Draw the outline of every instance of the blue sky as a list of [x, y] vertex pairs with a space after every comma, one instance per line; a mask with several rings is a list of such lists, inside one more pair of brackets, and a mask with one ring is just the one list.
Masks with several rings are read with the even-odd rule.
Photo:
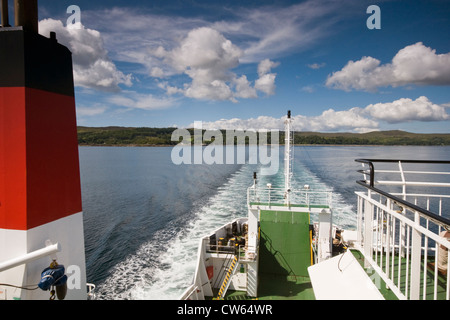
[[[196, 121], [202, 121], [204, 128], [282, 129], [282, 120], [288, 109], [293, 111], [295, 130], [330, 132], [363, 132], [377, 130], [402, 130], [427, 133], [449, 133], [450, 115], [450, 3], [446, 1], [328, 1], [324, 0], [302, 1], [131, 1], [113, 0], [91, 1], [39, 0], [40, 33], [47, 36], [50, 31], [55, 31], [59, 42], [69, 47], [73, 54], [78, 124], [86, 126], [189, 127]], [[380, 7], [381, 29], [367, 29], [366, 21], [373, 14], [365, 12], [371, 4]], [[70, 4], [80, 7], [80, 20], [78, 24], [67, 26], [67, 19], [72, 16], [66, 12]]]

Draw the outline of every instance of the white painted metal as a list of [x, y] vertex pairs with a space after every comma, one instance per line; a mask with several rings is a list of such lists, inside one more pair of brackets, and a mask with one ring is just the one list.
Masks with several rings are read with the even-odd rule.
[[258, 271], [259, 267], [258, 263], [258, 259], [253, 262], [248, 263], [247, 284], [247, 295], [253, 297], [257, 297], [258, 287]]
[[376, 286], [354, 257], [352, 253], [348, 252], [319, 263], [312, 266], [308, 267], [308, 271], [314, 291], [315, 298], [318, 300], [382, 300], [384, 299]]
[[[87, 298], [83, 220], [83, 212], [74, 214], [25, 231], [19, 230], [0, 229], [0, 261], [8, 265], [12, 260], [24, 258], [39, 251], [47, 240], [60, 245], [61, 251], [45, 255], [21, 265], [16, 266], [0, 272], [0, 283], [21, 287], [35, 286], [39, 283], [42, 271], [49, 266], [53, 259], [57, 259], [57, 263], [65, 266], [68, 278], [68, 290], [65, 300], [86, 300]], [[24, 290], [6, 285], [2, 290], [7, 292], [7, 299], [36, 300], [49, 300], [49, 293], [41, 290]]]
[[285, 184], [285, 203], [290, 205], [291, 198], [290, 200], [292, 169], [292, 143], [293, 135], [291, 131], [291, 123], [290, 112], [285, 121], [285, 155], [284, 164], [285, 168], [284, 172]]
[[[180, 297], [181, 300], [203, 300], [207, 297], [213, 297], [213, 289], [222, 284], [223, 280], [222, 276], [224, 275], [223, 270], [228, 268], [233, 256], [230, 251], [212, 250], [209, 244], [209, 236], [215, 234], [217, 239], [225, 236], [231, 227], [233, 222], [238, 223], [239, 228], [243, 228], [244, 223], [248, 225], [248, 218], [239, 218], [213, 231], [211, 234], [204, 237], [199, 241], [197, 256], [197, 263], [192, 284], [184, 291]], [[246, 252], [244, 259], [240, 258], [238, 263], [245, 263], [248, 271], [247, 276], [247, 291], [250, 292], [249, 296], [257, 291], [257, 282], [251, 277], [253, 270], [257, 270], [257, 252]], [[242, 289], [242, 279], [231, 280], [229, 283], [231, 287], [235, 285]], [[214, 274], [212, 279], [208, 279], [207, 266], [213, 266]]]
[[[415, 219], [411, 220], [405, 215], [394, 210], [383, 204], [383, 201], [376, 200], [369, 197], [365, 193], [357, 192], [358, 197], [362, 200], [357, 202], [363, 207], [358, 209], [358, 214], [364, 213], [364, 228], [359, 230], [360, 236], [365, 241], [359, 245], [363, 254], [364, 254], [366, 263], [380, 272], [382, 279], [388, 283], [390, 288], [405, 288], [403, 292], [397, 291], [399, 298], [407, 297], [409, 299], [419, 299], [420, 293], [421, 277], [426, 277], [426, 267], [424, 271], [420, 265], [421, 259], [421, 255], [424, 251], [421, 245], [423, 241], [427, 241], [432, 240], [448, 249], [450, 248], [450, 242], [432, 231], [418, 224], [418, 214], [415, 215]], [[378, 249], [384, 252], [398, 250], [399, 252], [406, 251], [406, 269], [405, 274], [398, 272], [397, 282], [393, 283], [393, 271], [389, 272], [382, 268], [381, 259], [377, 261], [372, 259], [372, 255], [373, 249]], [[400, 232], [397, 233], [395, 229], [387, 234], [381, 226], [372, 226], [373, 221], [379, 224], [383, 224], [383, 219], [374, 219], [376, 211], [371, 208], [376, 208], [384, 212], [392, 225], [399, 224], [405, 224], [405, 229], [400, 228]], [[390, 270], [399, 269], [392, 258], [389, 268]], [[390, 241], [383, 243], [383, 242], [387, 235]], [[400, 240], [405, 236], [405, 244]], [[447, 290], [450, 287], [447, 281]], [[402, 280], [404, 275], [406, 280]]]
[[[374, 268], [390, 289], [401, 299], [421, 299], [429, 298], [430, 293], [424, 284], [427, 280], [427, 262], [431, 258], [437, 262], [439, 258], [438, 247], [450, 248], [450, 242], [439, 235], [443, 227], [450, 228], [448, 225], [444, 225], [436, 219], [430, 218], [418, 212], [413, 208], [405, 204], [395, 204], [389, 197], [379, 194], [374, 190], [368, 190], [367, 194], [357, 191], [358, 199], [357, 221], [358, 229], [357, 245], [365, 257], [366, 265]], [[443, 199], [450, 199], [450, 194], [433, 194], [431, 187], [446, 188], [450, 187], [450, 183], [439, 181], [433, 181], [433, 176], [443, 177], [448, 176], [450, 172], [434, 171], [420, 171], [404, 170], [405, 163], [398, 161], [398, 170], [375, 170], [376, 178], [381, 173], [388, 174], [390, 180], [375, 180], [376, 186], [397, 186], [402, 189], [390, 194], [401, 198], [417, 206], [421, 205], [429, 211], [434, 201], [434, 208], [438, 208], [437, 215], [442, 215], [443, 207]], [[438, 299], [438, 268], [436, 262], [434, 273], [434, 287], [432, 292], [434, 299]], [[400, 270], [396, 257], [397, 252], [406, 260], [405, 270]], [[416, 188], [413, 193], [408, 193], [409, 186], [424, 187], [424, 193], [420, 193]], [[420, 174], [423, 181], [408, 181], [406, 173], [408, 177]], [[448, 300], [450, 290], [449, 275], [444, 283]], [[394, 181], [394, 174], [400, 174], [400, 181]], [[433, 247], [428, 246], [432, 240], [437, 244]], [[364, 171], [364, 180], [368, 180], [367, 171]], [[396, 272], [398, 277], [393, 278]]]
[[[290, 193], [290, 202], [291, 206], [287, 205], [286, 207], [290, 210], [296, 210], [294, 205], [301, 206], [305, 208], [297, 210], [308, 210], [312, 211], [314, 210], [313, 206], [325, 206], [332, 207], [332, 192], [324, 190], [318, 191], [307, 189], [291, 189]], [[281, 207], [279, 205], [285, 204], [285, 191], [283, 188], [263, 187], [252, 187], [247, 190], [248, 207], [257, 207], [265, 206], [273, 210], [274, 206]], [[317, 213], [322, 209], [318, 209]]]
[[251, 209], [253, 208], [249, 208], [248, 211], [248, 252], [255, 254], [257, 253], [259, 232], [259, 223], [258, 225], [259, 217], [259, 212], [260, 212], [257, 208]]
[[320, 262], [329, 259], [332, 255], [332, 245], [331, 247], [332, 241], [332, 214], [330, 210], [323, 209], [319, 214], [318, 250], [318, 262]]
[[49, 256], [58, 252], [61, 250], [60, 246], [57, 242], [56, 244], [50, 245], [46, 247], [11, 259], [0, 263], [0, 272], [10, 269], [23, 264], [29, 263], [33, 261], [44, 257]]

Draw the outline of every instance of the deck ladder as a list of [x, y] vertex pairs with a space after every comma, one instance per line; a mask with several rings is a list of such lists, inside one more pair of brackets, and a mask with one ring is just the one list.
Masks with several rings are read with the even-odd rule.
[[227, 273], [221, 286], [218, 293], [217, 299], [221, 299], [225, 294], [230, 284], [230, 280], [232, 275], [233, 275], [235, 269], [236, 269], [238, 258], [235, 256], [231, 263]]

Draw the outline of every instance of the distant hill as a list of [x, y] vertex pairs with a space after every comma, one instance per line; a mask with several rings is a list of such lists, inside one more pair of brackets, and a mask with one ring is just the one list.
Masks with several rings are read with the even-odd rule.
[[362, 145], [450, 145], [450, 134], [419, 134], [396, 130], [391, 131], [376, 131], [358, 134], [359, 133], [326, 133], [304, 132], [296, 132], [294, 143], [299, 144], [329, 144]]
[[171, 136], [175, 128], [145, 128], [123, 127], [78, 127], [78, 143], [81, 145], [126, 145], [158, 146], [163, 145], [176, 145], [177, 142], [171, 142]]
[[[418, 134], [395, 130], [393, 131], [377, 131], [365, 133], [343, 133], [295, 132], [294, 137], [294, 144], [321, 145], [450, 145], [450, 134]], [[178, 141], [171, 141], [172, 132], [177, 128], [156, 128], [114, 127], [86, 127], [80, 126], [78, 129], [78, 141], [80, 145], [101, 146], [124, 146], [128, 145], [143, 146], [169, 146], [178, 144]], [[279, 144], [284, 144], [284, 132], [280, 132], [279, 139]], [[224, 140], [225, 142], [225, 131], [222, 131]], [[193, 132], [190, 128], [191, 134], [193, 138]]]

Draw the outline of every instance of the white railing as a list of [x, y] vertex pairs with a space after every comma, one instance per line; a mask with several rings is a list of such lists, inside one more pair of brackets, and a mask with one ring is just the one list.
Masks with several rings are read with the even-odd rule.
[[[357, 245], [365, 258], [365, 267], [373, 268], [389, 289], [400, 299], [450, 299], [450, 276], [447, 270], [440, 270], [438, 261], [444, 258], [450, 266], [448, 251], [450, 247], [450, 242], [443, 235], [450, 227], [450, 220], [445, 217], [443, 201], [450, 199], [450, 195], [440, 194], [430, 194], [430, 188], [439, 187], [450, 187], [449, 183], [428, 181], [420, 181], [408, 182], [405, 178], [405, 173], [424, 175], [428, 176], [438, 174], [441, 179], [443, 172], [417, 171], [403, 171], [401, 162], [399, 162], [400, 170], [395, 172], [402, 176], [401, 181], [375, 180], [375, 174], [381, 172], [391, 174], [395, 171], [384, 170], [376, 171], [373, 166], [379, 160], [365, 160], [359, 162], [370, 163], [370, 171], [362, 171], [365, 175], [365, 180], [357, 183], [368, 188], [367, 193], [357, 192], [358, 200], [358, 213], [357, 224], [358, 234]], [[390, 186], [395, 185], [403, 187], [400, 193], [389, 193], [380, 189], [379, 185]], [[407, 193], [406, 186], [426, 186], [426, 193], [421, 193], [416, 190], [412, 193]], [[437, 214], [430, 211], [430, 208], [436, 209]], [[431, 166], [432, 162], [425, 162]], [[448, 162], [439, 162], [440, 165]]]
[[[274, 205], [293, 205], [309, 207], [316, 206], [326, 206], [331, 207], [332, 197], [332, 192], [328, 191], [311, 191], [306, 185], [304, 190], [293, 190], [289, 191], [289, 196], [288, 198], [284, 188], [262, 187], [256, 187], [252, 186], [247, 189], [247, 205], [262, 204], [269, 206]], [[290, 199], [288, 203], [286, 203], [286, 198]]]
[[197, 285], [193, 284], [187, 288], [183, 293], [180, 298], [180, 300], [200, 300], [201, 298], [198, 294], [200, 291]]

